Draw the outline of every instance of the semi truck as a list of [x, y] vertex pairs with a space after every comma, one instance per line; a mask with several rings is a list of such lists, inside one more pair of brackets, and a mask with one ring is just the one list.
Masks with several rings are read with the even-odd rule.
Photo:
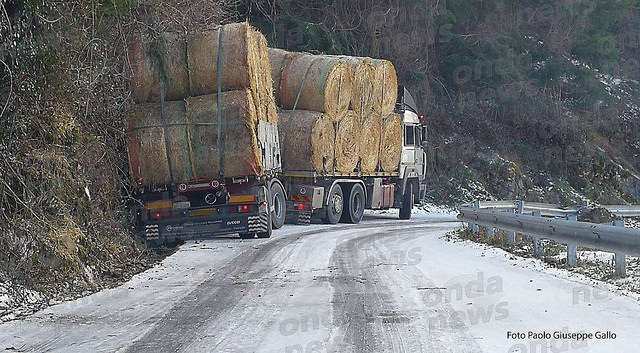
[[[282, 170], [277, 125], [262, 121], [257, 124], [257, 140], [265, 172], [260, 175], [190, 179], [152, 187], [136, 185], [131, 215], [137, 232], [148, 242], [156, 244], [228, 234], [239, 234], [241, 238], [269, 238], [274, 230], [282, 227], [285, 222], [307, 224], [316, 219], [329, 224], [342, 223], [360, 223], [365, 209], [379, 210], [399, 208], [399, 219], [410, 219], [413, 206], [424, 198], [426, 187], [424, 180], [426, 172], [426, 126], [423, 116], [419, 114], [414, 99], [406, 88], [400, 86], [395, 112], [401, 116], [403, 123], [401, 160], [396, 171], [364, 174], [358, 172], [348, 173], [320, 173], [305, 171]], [[133, 160], [130, 148], [130, 165]]]

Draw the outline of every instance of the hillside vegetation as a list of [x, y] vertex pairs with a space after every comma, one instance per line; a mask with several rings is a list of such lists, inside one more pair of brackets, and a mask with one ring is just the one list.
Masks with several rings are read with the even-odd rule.
[[[53, 294], [78, 294], [120, 281], [148, 266], [154, 255], [132, 235], [126, 206], [130, 190], [125, 141], [124, 112], [132, 105], [126, 81], [131, 72], [127, 56], [128, 36], [135, 31], [145, 31], [154, 34], [167, 30], [187, 30], [197, 27], [214, 26], [231, 16], [223, 2], [195, 1], [76, 0], [68, 1], [22, 0], [1, 0], [0, 6], [0, 199], [0, 297], [4, 296], [2, 283], [20, 284], [47, 294], [39, 299], [46, 303]], [[0, 320], [3, 313], [0, 304]]]

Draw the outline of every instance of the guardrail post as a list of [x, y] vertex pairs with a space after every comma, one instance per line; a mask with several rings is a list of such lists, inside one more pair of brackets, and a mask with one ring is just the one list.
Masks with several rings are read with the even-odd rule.
[[[534, 253], [537, 255], [542, 255], [544, 254], [544, 250], [542, 242], [542, 238], [533, 236], [533, 240], [534, 248]], [[533, 216], [537, 217], [541, 217], [541, 213], [539, 212], [535, 212], [534, 211]]]
[[[469, 223], [470, 227], [473, 234], [477, 234], [479, 232], [479, 228], [478, 224], [474, 223]], [[478, 210], [480, 210], [480, 202], [479, 200], [475, 200], [473, 205], [473, 209], [477, 211]]]
[[[515, 243], [515, 240], [516, 232], [512, 231], [509, 231], [507, 237], [507, 239], [508, 243], [513, 244]], [[513, 209], [509, 211], [512, 213], [516, 213], [518, 211], [515, 209]]]
[[493, 227], [487, 227], [487, 232], [488, 238], [493, 238], [495, 235], [495, 228]]
[[523, 214], [524, 210], [524, 201], [520, 200], [518, 201], [517, 202], [517, 213], [519, 214]]
[[[575, 244], [567, 244], [567, 264], [572, 267], [576, 267], [577, 265], [577, 245]], [[569, 214], [566, 216], [568, 221], [576, 222], [577, 220], [577, 215], [575, 214]]]
[[[626, 277], [626, 258], [625, 254], [619, 253], [615, 253], [614, 258], [615, 259], [614, 272], [615, 275], [622, 278]], [[620, 227], [624, 227], [624, 221], [622, 220], [615, 220], [613, 223], [614, 226]]]

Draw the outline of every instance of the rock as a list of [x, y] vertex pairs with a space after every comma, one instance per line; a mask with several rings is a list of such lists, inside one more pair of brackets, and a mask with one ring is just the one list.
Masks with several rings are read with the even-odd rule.
[[600, 224], [601, 223], [611, 223], [616, 217], [606, 209], [598, 206], [590, 206], [584, 208], [580, 210], [577, 216], [578, 221], [594, 223]]

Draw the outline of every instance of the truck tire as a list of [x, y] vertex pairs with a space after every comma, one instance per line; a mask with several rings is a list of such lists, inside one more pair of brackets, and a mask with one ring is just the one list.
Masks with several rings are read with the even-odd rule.
[[344, 207], [344, 202], [342, 189], [340, 185], [336, 184], [331, 191], [328, 198], [328, 203], [326, 212], [326, 216], [322, 219], [324, 223], [329, 224], [336, 224], [340, 219], [342, 215]]
[[363, 217], [365, 204], [365, 197], [364, 190], [360, 184], [354, 184], [344, 191], [348, 195], [345, 200], [345, 204], [341, 219], [340, 221], [343, 223], [349, 223], [356, 224], [360, 222]]
[[273, 228], [272, 224], [273, 224], [272, 218], [271, 220], [268, 220], [267, 225], [267, 231], [265, 232], [260, 232], [256, 234], [258, 238], [269, 238], [272, 236]]
[[413, 205], [413, 184], [408, 181], [405, 193], [403, 196], [402, 205], [399, 212], [399, 218], [403, 220], [408, 220], [411, 218], [411, 214]]
[[273, 211], [271, 213], [272, 225], [272, 229], [279, 229], [285, 224], [286, 211], [285, 196], [284, 191], [281, 185], [276, 182], [271, 185], [270, 192], [270, 207], [273, 207]]

